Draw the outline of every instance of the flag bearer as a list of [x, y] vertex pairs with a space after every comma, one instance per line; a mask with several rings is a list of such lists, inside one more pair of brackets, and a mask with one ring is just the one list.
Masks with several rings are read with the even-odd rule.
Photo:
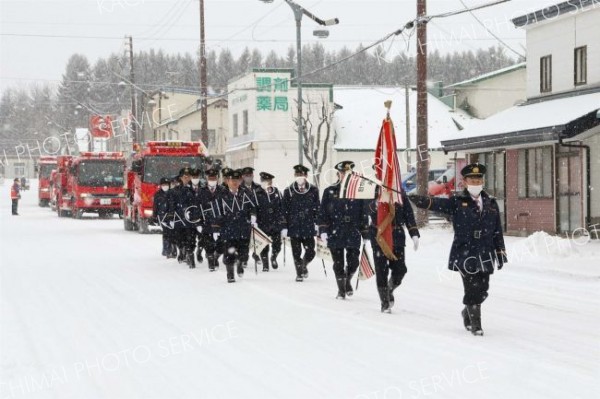
[[270, 259], [273, 269], [278, 269], [277, 256], [281, 250], [281, 231], [284, 223], [282, 209], [282, 194], [273, 184], [274, 175], [266, 172], [260, 172], [261, 189], [257, 191], [258, 208], [257, 209], [257, 219], [258, 227], [268, 235], [272, 241], [272, 245], [265, 247], [260, 254], [264, 272], [269, 272], [269, 250], [272, 246], [272, 250]]

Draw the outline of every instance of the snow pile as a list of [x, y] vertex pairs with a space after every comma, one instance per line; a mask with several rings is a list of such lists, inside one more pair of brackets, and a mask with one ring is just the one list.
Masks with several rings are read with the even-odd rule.
[[575, 239], [570, 239], [552, 235], [542, 231], [539, 231], [534, 233], [521, 242], [515, 249], [523, 252], [521, 256], [528, 257], [554, 259], [558, 257], [562, 258], [566, 258], [579, 255], [579, 246], [587, 244], [590, 238], [583, 237], [579, 240]]

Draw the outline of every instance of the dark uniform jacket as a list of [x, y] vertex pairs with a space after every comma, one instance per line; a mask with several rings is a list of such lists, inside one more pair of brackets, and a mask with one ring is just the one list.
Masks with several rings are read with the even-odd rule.
[[[393, 228], [392, 232], [393, 242], [393, 249], [399, 249], [405, 247], [405, 232], [403, 226], [405, 226], [410, 237], [416, 236], [420, 238], [420, 235], [416, 224], [412, 207], [408, 198], [404, 192], [401, 193], [403, 205], [395, 204], [395, 216], [392, 224]], [[371, 200], [369, 206], [371, 222], [369, 230], [372, 243], [376, 245], [377, 225], [377, 200]]]
[[477, 203], [466, 190], [450, 198], [439, 198], [423, 196], [411, 196], [410, 198], [418, 207], [435, 211], [451, 216], [454, 229], [454, 238], [448, 264], [449, 270], [458, 271], [464, 274], [473, 274], [478, 272], [493, 273], [495, 264], [501, 266], [507, 262], [499, 208], [496, 200], [483, 191], [481, 192], [482, 202], [482, 211], [480, 212]]
[[195, 218], [193, 212], [194, 210], [193, 205], [195, 205], [195, 193], [192, 188], [191, 184], [183, 186], [183, 185], [178, 186], [170, 191], [173, 191], [173, 195], [169, 197], [171, 203], [169, 208], [174, 209], [175, 214], [174, 221], [174, 226], [176, 230], [178, 229], [194, 227], [197, 223], [194, 223]]
[[283, 224], [282, 228], [288, 228], [288, 237], [297, 238], [307, 238], [314, 237], [316, 233], [315, 229], [318, 219], [320, 203], [319, 202], [319, 192], [315, 185], [306, 185], [307, 188], [305, 192], [300, 192], [298, 185], [296, 182], [289, 186], [284, 190], [282, 203], [283, 217]]
[[214, 232], [213, 226], [216, 222], [220, 214], [220, 205], [217, 200], [229, 189], [218, 184], [212, 193], [208, 186], [200, 189], [196, 204], [198, 207], [196, 214], [196, 219], [199, 219], [199, 224], [203, 227], [202, 234], [210, 234]]
[[367, 200], [359, 199], [340, 199], [339, 194], [340, 184], [335, 184], [325, 189], [321, 203], [319, 222], [319, 230], [320, 234], [327, 233], [328, 237], [328, 247], [333, 248], [356, 248], [360, 247], [361, 239], [361, 235], [366, 236], [368, 232], [368, 215], [369, 209]]
[[153, 198], [153, 218], [154, 222], [160, 222], [165, 220], [169, 211], [168, 194], [168, 189], [166, 192], [159, 188], [155, 194]]
[[285, 222], [284, 219], [282, 207], [282, 193], [276, 188], [272, 186], [272, 192], [267, 192], [267, 190], [261, 188], [256, 191], [258, 203], [257, 214], [257, 219], [258, 227], [266, 233], [269, 234], [275, 234], [281, 231]]
[[228, 189], [220, 193], [217, 199], [217, 203], [219, 207], [219, 213], [213, 227], [215, 232], [220, 232], [222, 240], [244, 240], [250, 238], [251, 228], [251, 215], [256, 215], [256, 205], [253, 197], [248, 190], [239, 189], [235, 195]]

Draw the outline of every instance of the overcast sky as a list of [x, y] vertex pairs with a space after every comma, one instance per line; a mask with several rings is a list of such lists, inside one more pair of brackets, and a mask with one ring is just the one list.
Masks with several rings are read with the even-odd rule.
[[[168, 53], [187, 52], [195, 53], [199, 43], [199, 0], [0, 0], [0, 89], [17, 85], [25, 86], [34, 81], [59, 83], [70, 54], [77, 53], [87, 56], [92, 65], [97, 58], [115, 52], [124, 52], [124, 35], [133, 35], [135, 51], [161, 48]], [[292, 11], [283, 0], [275, 0], [269, 4], [256, 0], [205, 0], [207, 50], [228, 48], [237, 56], [245, 47], [258, 48], [265, 54], [272, 49], [283, 52], [291, 45], [295, 45], [295, 27]], [[309, 19], [303, 18], [303, 44], [319, 40], [328, 49], [336, 49], [347, 46], [353, 50], [359, 43], [368, 44], [399, 28], [416, 15], [416, 0], [297, 0], [297, 2], [323, 19], [338, 17], [341, 24], [330, 28], [329, 39], [316, 39], [311, 32], [317, 25]], [[428, 29], [430, 46], [444, 53], [492, 46], [499, 43], [467, 12], [461, 15], [431, 21]], [[524, 30], [514, 28], [510, 19], [561, 1], [554, 0], [514, 0], [475, 12], [479, 20], [516, 52], [524, 54]], [[412, 52], [415, 46], [415, 38], [399, 37], [384, 43], [389, 58], [407, 49]], [[428, 0], [428, 11], [430, 15], [464, 8], [460, 0]], [[461, 0], [465, 5], [472, 6], [488, 3], [493, 0]]]

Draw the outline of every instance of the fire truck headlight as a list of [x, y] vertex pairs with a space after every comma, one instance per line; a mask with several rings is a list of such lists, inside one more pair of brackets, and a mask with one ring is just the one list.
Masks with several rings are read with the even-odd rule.
[[153, 211], [148, 209], [143, 211], [145, 216], [148, 217], [152, 217], [153, 215]]
[[47, 188], [41, 188], [40, 191], [43, 192], [47, 192], [50, 190]]
[[86, 198], [91, 197], [91, 194], [89, 193], [81, 193], [80, 196], [82, 198]]

